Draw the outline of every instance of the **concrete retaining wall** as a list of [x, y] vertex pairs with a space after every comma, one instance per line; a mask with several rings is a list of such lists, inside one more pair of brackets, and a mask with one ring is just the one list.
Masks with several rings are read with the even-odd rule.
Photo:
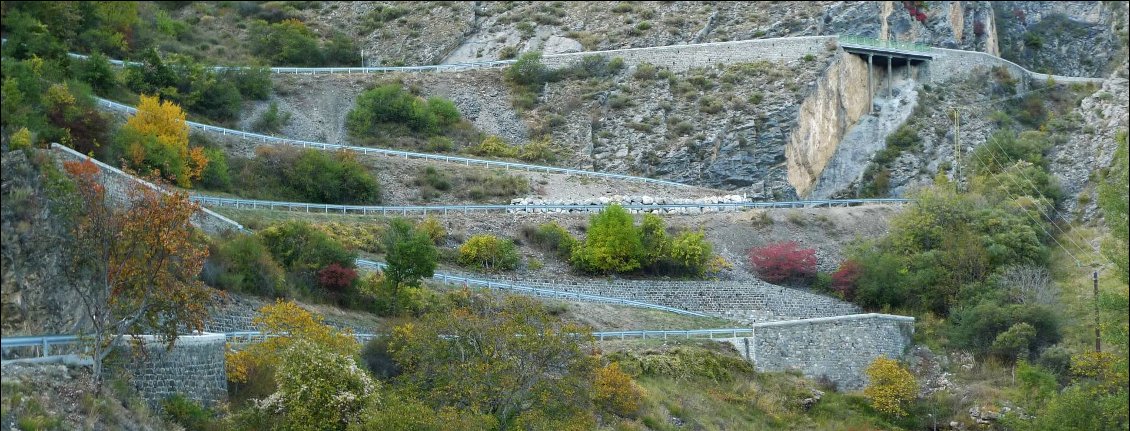
[[752, 337], [733, 338], [726, 341], [734, 345], [743, 357], [751, 361], [757, 370], [765, 372], [796, 370], [811, 378], [826, 378], [835, 383], [842, 390], [860, 390], [867, 384], [865, 370], [872, 361], [881, 356], [896, 359], [901, 358], [912, 342], [915, 321], [912, 317], [877, 314], [860, 314], [844, 316], [792, 321], [753, 324], [754, 333]]

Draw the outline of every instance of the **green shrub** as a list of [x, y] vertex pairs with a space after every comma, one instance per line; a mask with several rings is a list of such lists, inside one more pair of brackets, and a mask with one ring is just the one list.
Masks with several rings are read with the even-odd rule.
[[557, 155], [553, 145], [548, 137], [541, 137], [543, 138], [531, 140], [519, 150], [518, 158], [525, 161], [532, 162], [539, 162], [552, 163], [557, 161]]
[[308, 223], [299, 221], [290, 221], [273, 225], [255, 234], [271, 253], [271, 255], [302, 283], [309, 288], [314, 287], [316, 272], [334, 263], [346, 268], [355, 268], [356, 253], [348, 250], [340, 243]]
[[695, 232], [685, 231], [676, 236], [671, 243], [668, 260], [677, 268], [678, 272], [697, 275], [701, 275], [705, 272], [707, 263], [713, 255], [712, 245], [705, 240], [704, 232]]
[[229, 160], [233, 189], [250, 198], [337, 204], [371, 204], [380, 202], [380, 186], [373, 174], [349, 152], [328, 153], [318, 150], [281, 147], [258, 147], [255, 158], [249, 159], [234, 158]]
[[365, 344], [361, 354], [362, 360], [368, 369], [380, 380], [389, 380], [401, 374], [402, 369], [393, 358], [392, 354], [389, 350], [389, 337], [380, 336], [372, 339]]
[[261, 133], [277, 133], [289, 122], [291, 115], [289, 112], [284, 112], [280, 115], [277, 102], [271, 101], [268, 107], [252, 125], [252, 130]]
[[201, 175], [200, 184], [201, 187], [208, 190], [225, 191], [229, 190], [231, 186], [231, 180], [228, 166], [225, 154], [222, 150], [211, 148], [205, 148], [204, 155], [209, 160]]
[[31, 149], [33, 140], [31, 133], [26, 127], [22, 127], [11, 135], [9, 145], [9, 149], [15, 151], [13, 150]]
[[1061, 337], [1059, 323], [1053, 312], [1039, 305], [1025, 304], [1003, 304], [990, 299], [985, 299], [973, 306], [962, 309], [954, 313], [951, 319], [951, 338], [958, 346], [969, 349], [978, 356], [997, 355], [1009, 361], [1015, 360], [1017, 354], [1022, 358], [1028, 358], [1032, 354], [1058, 342]]
[[887, 137], [886, 142], [888, 148], [896, 148], [904, 150], [913, 148], [921, 143], [921, 139], [918, 135], [916, 130], [909, 126], [904, 125], [899, 127], [896, 131]]
[[290, 19], [271, 24], [261, 20], [257, 20], [252, 23], [249, 33], [252, 37], [251, 42], [252, 51], [265, 54], [272, 65], [281, 66], [315, 67], [323, 63], [322, 53], [319, 49], [317, 39], [313, 32], [302, 22], [294, 19]]
[[537, 246], [551, 252], [553, 252], [562, 258], [568, 258], [571, 254], [574, 247], [578, 242], [566, 229], [555, 222], [548, 222], [540, 225], [535, 229], [531, 229], [526, 234], [527, 239]]
[[583, 56], [581, 60], [571, 65], [566, 73], [570, 76], [576, 79], [603, 78], [614, 74], [620, 71], [624, 66], [623, 59], [618, 57], [610, 59], [602, 55], [596, 54]]
[[364, 136], [374, 134], [378, 125], [390, 123], [403, 125], [416, 132], [435, 134], [459, 121], [461, 117], [456, 107], [451, 101], [437, 97], [432, 97], [425, 100], [413, 94], [397, 83], [389, 83], [363, 92], [358, 98], [354, 108], [347, 115], [346, 125], [353, 136]]
[[270, 69], [266, 68], [257, 68], [253, 69], [241, 69], [219, 73], [219, 79], [226, 80], [233, 82], [241, 95], [246, 98], [253, 100], [266, 100], [270, 94], [272, 89], [272, 81], [270, 75]]
[[428, 139], [428, 142], [425, 148], [427, 151], [436, 152], [451, 152], [454, 148], [454, 144], [452, 140], [444, 136], [433, 136]]
[[276, 262], [267, 248], [257, 235], [236, 235], [231, 237], [222, 238], [210, 246], [209, 256], [201, 273], [201, 278], [209, 285], [220, 289], [269, 297], [285, 297], [290, 296], [282, 267]]
[[468, 149], [472, 154], [480, 156], [500, 157], [511, 158], [518, 156], [519, 149], [507, 143], [499, 136], [492, 135], [485, 138], [479, 145]]
[[487, 234], [479, 234], [473, 236], [459, 247], [458, 261], [461, 265], [489, 271], [502, 271], [515, 269], [519, 261], [517, 251], [512, 241], [503, 239]]
[[498, 55], [500, 60], [506, 60], [515, 58], [519, 52], [517, 47], [513, 46], [505, 46], [500, 50]]
[[424, 233], [436, 244], [441, 243], [447, 236], [447, 231], [439, 220], [433, 216], [430, 215], [418, 223], [417, 230]]
[[373, 174], [365, 167], [359, 163], [351, 153], [345, 152], [330, 154], [315, 150], [304, 150], [293, 165], [288, 180], [293, 188], [310, 201], [322, 203], [355, 204], [375, 203], [380, 201], [380, 188]]
[[161, 405], [163, 414], [166, 418], [175, 423], [182, 426], [187, 431], [206, 431], [222, 429], [213, 418], [211, 412], [196, 402], [187, 398], [180, 394], [176, 394], [162, 401]]
[[642, 63], [637, 65], [633, 74], [633, 77], [638, 80], [651, 80], [656, 78], [657, 70], [656, 66], [652, 64], [648, 63]]
[[518, 86], [537, 87], [544, 83], [548, 79], [549, 73], [548, 69], [541, 61], [541, 52], [537, 51], [533, 51], [521, 55], [518, 60], [505, 70], [504, 76], [507, 81]]
[[340, 32], [335, 32], [333, 37], [323, 48], [324, 66], [340, 66], [353, 67], [361, 65], [361, 57], [360, 52], [353, 39]]
[[438, 191], [447, 191], [451, 189], [451, 184], [447, 175], [432, 167], [425, 167], [421, 172], [420, 179], [416, 182], [420, 185], [425, 186]]

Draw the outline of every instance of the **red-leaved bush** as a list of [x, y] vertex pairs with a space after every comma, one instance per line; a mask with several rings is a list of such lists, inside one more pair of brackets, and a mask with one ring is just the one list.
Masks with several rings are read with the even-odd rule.
[[924, 12], [920, 11], [916, 11], [918, 12], [914, 15], [918, 22], [925, 23], [927, 19], [927, 15]]
[[354, 269], [343, 267], [337, 263], [332, 263], [318, 272], [318, 279], [319, 285], [332, 291], [338, 292], [345, 291], [357, 277], [357, 273]]
[[831, 275], [832, 279], [832, 288], [846, 300], [853, 301], [857, 287], [856, 283], [862, 274], [862, 268], [860, 264], [853, 260], [848, 260], [843, 262], [837, 270]]
[[816, 262], [815, 249], [801, 249], [796, 242], [778, 242], [751, 249], [749, 255], [751, 264], [762, 280], [772, 283], [778, 283], [788, 280], [794, 280], [812, 277], [816, 274]]

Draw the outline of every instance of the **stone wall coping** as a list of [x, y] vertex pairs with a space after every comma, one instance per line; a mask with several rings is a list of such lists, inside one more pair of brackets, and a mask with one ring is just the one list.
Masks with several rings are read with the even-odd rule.
[[789, 326], [826, 323], [842, 321], [862, 320], [873, 319], [891, 320], [899, 322], [904, 322], [913, 323], [915, 318], [908, 316], [904, 316], [876, 313], [867, 313], [865, 314], [858, 314], [828, 317], [824, 317], [804, 319], [756, 323], [751, 325], [753, 328]]
[[932, 51], [939, 51], [945, 54], [972, 55], [976, 55], [1000, 62], [1025, 72], [1031, 77], [1035, 79], [1045, 79], [1050, 76], [1056, 81], [1065, 82], [1091, 82], [1100, 83], [1106, 80], [1103, 78], [1081, 77], [1076, 77], [1057, 75], [1051, 75], [1035, 72], [1027, 69], [1009, 60], [987, 53], [979, 51], [950, 49], [937, 47], [932, 47]]
[[[94, 158], [83, 154], [69, 147], [56, 143], [51, 143], [51, 148], [81, 159], [88, 159], [101, 169], [107, 170], [113, 173], [130, 178], [151, 189], [163, 193], [168, 193], [167, 191], [152, 183], [128, 174], [121, 170], [98, 160]], [[212, 217], [232, 226], [239, 231], [243, 231], [244, 227], [237, 222], [206, 208], [201, 206], [199, 210], [207, 216]]]
[[[186, 335], [181, 335], [176, 338], [175, 346], [187, 346], [213, 344], [217, 342], [226, 342], [226, 337], [224, 333], [217, 333], [203, 332]], [[123, 342], [127, 342], [131, 339], [137, 339], [141, 340], [143, 344], [149, 345], [154, 344], [163, 344], [166, 342], [160, 336], [154, 335], [138, 335], [134, 336], [128, 335], [123, 338]]]

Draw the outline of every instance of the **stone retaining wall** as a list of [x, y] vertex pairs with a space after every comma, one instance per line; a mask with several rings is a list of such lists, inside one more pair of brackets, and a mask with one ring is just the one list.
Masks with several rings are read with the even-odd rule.
[[[125, 377], [149, 404], [151, 408], [159, 409], [161, 402], [171, 396], [178, 394], [207, 406], [212, 406], [225, 401], [227, 397], [227, 385], [225, 355], [225, 338], [223, 334], [206, 333], [199, 335], [183, 335], [178, 337], [172, 349], [166, 349], [165, 343], [153, 336], [141, 336], [139, 345], [132, 345], [132, 339], [128, 337], [123, 341], [124, 347], [111, 356], [106, 365], [109, 375]], [[144, 349], [140, 353], [137, 348]]]
[[870, 363], [880, 356], [896, 359], [901, 358], [912, 342], [915, 321], [912, 317], [877, 314], [853, 315], [794, 321], [753, 324], [753, 336], [728, 339], [744, 358], [751, 361], [758, 371], [767, 372], [798, 370], [806, 376], [817, 379], [826, 378], [835, 383], [840, 390], [860, 390], [867, 384], [865, 370]]
[[830, 297], [757, 281], [682, 281], [648, 280], [588, 281], [500, 280], [524, 286], [603, 296], [644, 302], [705, 313], [737, 320], [746, 323], [775, 321], [858, 314], [861, 310], [855, 305]]
[[[106, 196], [114, 205], [121, 205], [130, 202], [129, 190], [139, 184], [152, 189], [167, 193], [165, 190], [149, 182], [137, 178], [93, 158], [88, 158], [100, 169], [99, 180], [106, 188]], [[201, 208], [192, 218], [192, 222], [208, 234], [215, 235], [228, 231], [239, 231], [243, 229], [242, 225], [230, 219], [205, 208]], [[62, 161], [79, 161], [88, 160], [87, 156], [65, 146], [52, 142], [51, 147]]]
[[928, 65], [928, 76], [930, 81], [939, 83], [963, 75], [972, 73], [977, 69], [983, 69], [986, 73], [993, 68], [998, 66], [1005, 67], [1013, 78], [1018, 80], [1017, 87], [1018, 91], [1027, 91], [1032, 80], [1045, 81], [1049, 76], [1058, 83], [1102, 83], [1104, 78], [1076, 77], [1054, 75], [1032, 72], [1013, 62], [983, 52], [959, 50], [940, 48], [932, 48], [931, 54], [935, 57]]
[[626, 66], [634, 66], [646, 62], [678, 73], [696, 67], [703, 67], [720, 63], [725, 64], [742, 63], [762, 60], [769, 61], [785, 61], [802, 59], [807, 55], [819, 56], [823, 53], [835, 49], [834, 36], [807, 36], [805, 37], [775, 38], [698, 44], [635, 48], [550, 55], [543, 57], [542, 62], [548, 66], [555, 68], [568, 66], [586, 56], [599, 55], [610, 59], [616, 57], [622, 58]]
[[[252, 320], [259, 315], [259, 309], [266, 305], [274, 303], [272, 300], [233, 294], [229, 293], [224, 301], [210, 310], [208, 319], [204, 324], [204, 331], [222, 333], [248, 331], [258, 331], [259, 329], [252, 324]], [[350, 329], [356, 334], [374, 332], [374, 328], [341, 321], [331, 316], [322, 316], [326, 319], [322, 322], [338, 329]]]

